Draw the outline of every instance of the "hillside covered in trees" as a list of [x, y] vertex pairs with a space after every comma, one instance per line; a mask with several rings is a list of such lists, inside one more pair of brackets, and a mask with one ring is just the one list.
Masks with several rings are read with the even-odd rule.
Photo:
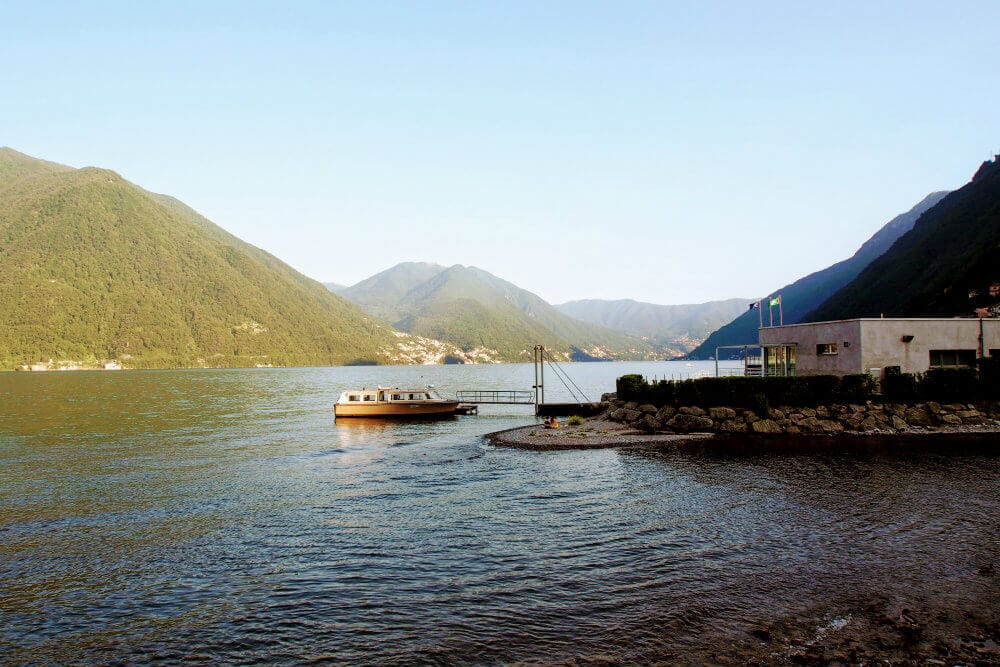
[[[807, 314], [857, 277], [862, 270], [885, 252], [894, 242], [911, 229], [920, 217], [944, 198], [949, 193], [941, 191], [930, 194], [906, 212], [895, 217], [883, 226], [871, 237], [849, 258], [790, 283], [771, 293], [781, 295], [784, 324], [793, 324], [804, 321]], [[688, 356], [693, 359], [707, 359], [713, 357], [718, 346], [739, 345], [757, 342], [760, 323], [760, 312], [744, 309], [741, 315], [716, 331]], [[764, 322], [768, 322], [768, 312], [763, 312]], [[779, 315], [775, 307], [773, 315], [776, 319]]]
[[901, 237], [883, 254], [871, 263], [851, 282], [807, 316], [806, 322], [862, 317], [983, 316], [1000, 316], [1000, 155], [994, 160], [983, 163], [969, 184], [950, 194], [921, 216], [911, 230]]
[[551, 352], [563, 358], [579, 360], [657, 358], [663, 354], [645, 340], [570, 317], [536, 295], [481, 269], [459, 265], [447, 267], [429, 263], [405, 262], [392, 267], [341, 291], [343, 296], [353, 301], [375, 316], [384, 318], [402, 331], [447, 342], [472, 355], [487, 354], [506, 361], [523, 361], [531, 359], [533, 345], [542, 344]]
[[589, 299], [569, 302], [555, 306], [562, 312], [580, 320], [602, 325], [613, 330], [642, 337], [657, 346], [674, 352], [674, 356], [681, 356], [689, 352], [714, 331], [731, 321], [746, 309], [749, 298], [736, 298], [699, 304], [663, 305], [635, 301], [630, 299], [612, 300]]
[[76, 169], [28, 157], [9, 148], [0, 148], [0, 369], [66, 358], [90, 365], [113, 359], [128, 367], [158, 367], [288, 365], [391, 362], [398, 341], [392, 329], [269, 254], [234, 237], [177, 200], [143, 190], [111, 171], [94, 168]]

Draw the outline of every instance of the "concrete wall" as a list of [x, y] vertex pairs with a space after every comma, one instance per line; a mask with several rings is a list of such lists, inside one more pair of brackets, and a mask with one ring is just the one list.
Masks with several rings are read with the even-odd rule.
[[[906, 373], [918, 373], [927, 371], [930, 366], [930, 350], [974, 350], [979, 357], [980, 319], [913, 319], [873, 319], [861, 320], [862, 344], [865, 367], [870, 368], [881, 368], [897, 365]], [[985, 354], [989, 355], [990, 349], [1000, 348], [1000, 320], [982, 320]], [[903, 336], [914, 336], [910, 342], [903, 342]]]
[[[984, 354], [988, 355], [991, 349], [1000, 349], [1000, 319], [912, 318], [892, 318], [888, 319], [862, 319], [802, 324], [759, 329], [761, 345], [797, 344], [796, 375], [861, 373], [890, 366], [900, 366], [903, 373], [925, 372], [930, 367], [930, 350], [979, 350], [980, 322], [984, 338]], [[837, 355], [817, 355], [817, 343], [835, 343], [839, 346]], [[913, 336], [911, 342], [903, 342], [903, 336]]]
[[[861, 342], [861, 328], [858, 320], [839, 321], [790, 325], [781, 327], [763, 328], [758, 331], [761, 345], [796, 345], [796, 375], [805, 375], [828, 374], [841, 375], [865, 372], [862, 361]], [[835, 343], [838, 349], [836, 355], [817, 355], [817, 345]]]

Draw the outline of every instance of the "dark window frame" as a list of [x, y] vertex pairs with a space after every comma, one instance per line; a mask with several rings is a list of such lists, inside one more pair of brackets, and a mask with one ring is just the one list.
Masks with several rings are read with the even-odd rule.
[[974, 367], [976, 363], [976, 350], [972, 349], [933, 349], [929, 351], [929, 367], [934, 368], [943, 368]]

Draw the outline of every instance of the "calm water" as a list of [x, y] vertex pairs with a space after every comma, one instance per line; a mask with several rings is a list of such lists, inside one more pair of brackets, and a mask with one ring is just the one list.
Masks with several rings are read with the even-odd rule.
[[[1000, 525], [1000, 461], [995, 448], [965, 445], [849, 451], [818, 448], [814, 453], [569, 451], [531, 452], [491, 448], [480, 434], [534, 422], [526, 407], [492, 408], [477, 416], [420, 424], [334, 421], [331, 407], [340, 391], [360, 385], [434, 383], [446, 393], [468, 388], [530, 389], [531, 365], [286, 369], [277, 370], [0, 374], [0, 663], [187, 662], [386, 664], [491, 664], [582, 659], [640, 662], [702, 653], [743, 636], [755, 622], [876, 597], [913, 604], [942, 599], [960, 611], [996, 604]], [[564, 365], [594, 400], [626, 371], [671, 377], [702, 369], [680, 363]], [[549, 377], [549, 400], [566, 398]]]

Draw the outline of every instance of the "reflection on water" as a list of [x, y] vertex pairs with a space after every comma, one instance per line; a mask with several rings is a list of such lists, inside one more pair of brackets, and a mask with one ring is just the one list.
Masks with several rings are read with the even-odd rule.
[[[678, 452], [585, 451], [527, 452], [490, 448], [480, 434], [533, 422], [526, 407], [484, 407], [480, 416], [411, 423], [351, 419], [334, 423], [331, 406], [341, 390], [361, 385], [433, 383], [449, 394], [458, 389], [531, 387], [531, 366], [433, 367], [0, 375], [0, 650], [6, 662], [179, 662], [492, 663], [606, 658], [622, 662], [644, 662], [691, 654], [745, 635], [748, 624], [822, 605], [834, 607], [874, 597], [971, 610], [995, 607], [1000, 463], [991, 446], [865, 448], [857, 451], [812, 447], [809, 455], [756, 448]], [[624, 372], [670, 375], [664, 365], [573, 364], [574, 378], [596, 397]]]

